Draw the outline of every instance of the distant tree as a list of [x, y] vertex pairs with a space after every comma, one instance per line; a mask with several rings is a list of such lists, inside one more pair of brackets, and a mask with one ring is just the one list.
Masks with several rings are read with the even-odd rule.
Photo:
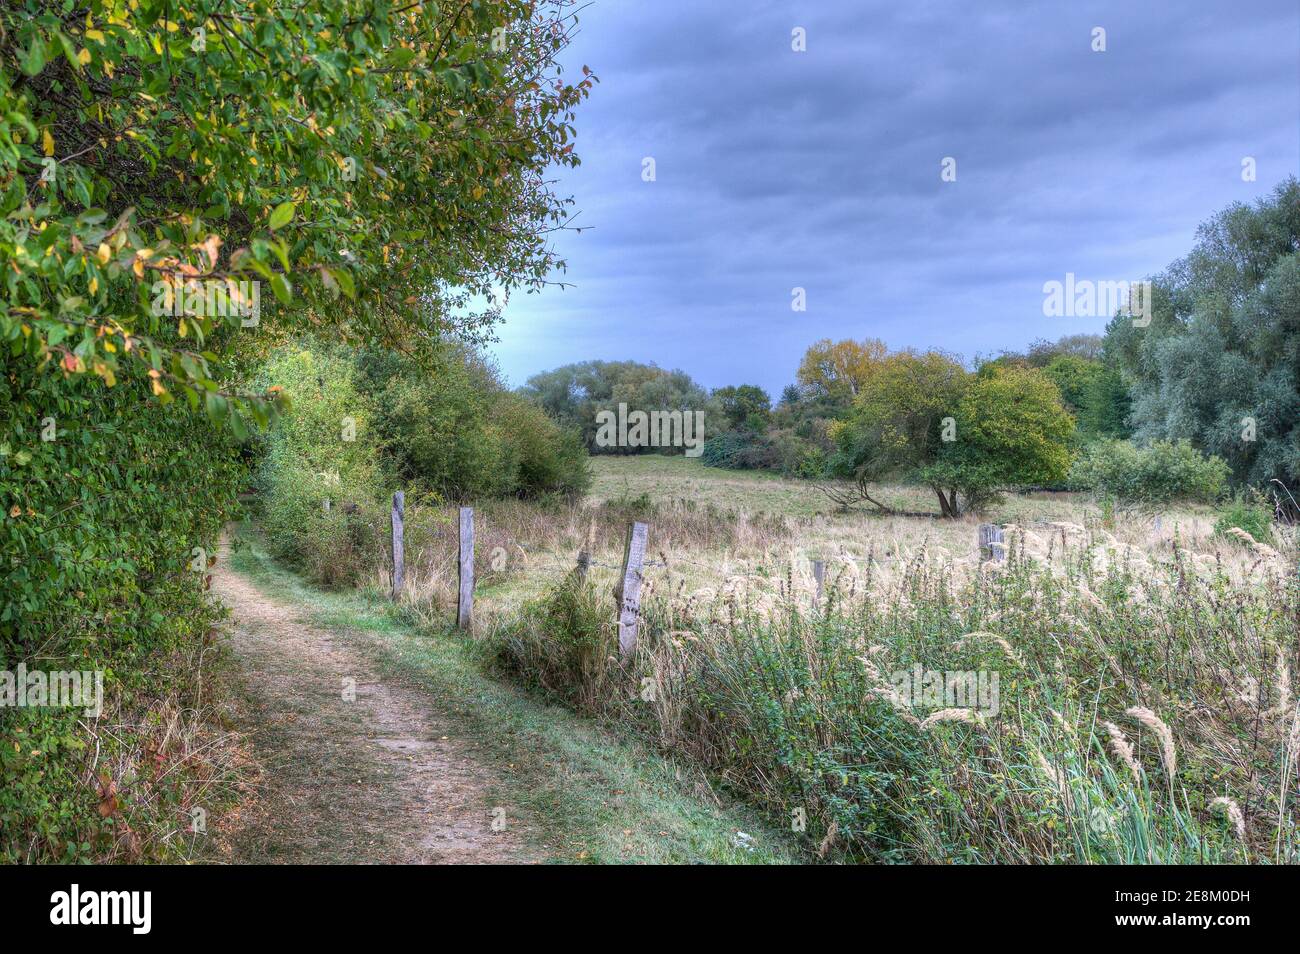
[[[888, 478], [914, 479], [938, 457], [942, 441], [943, 419], [956, 414], [967, 373], [955, 359], [937, 352], [903, 352], [882, 360], [860, 390], [847, 421], [833, 424], [830, 432], [837, 449], [831, 465], [836, 474], [854, 481], [862, 498], [882, 510], [888, 509], [873, 496], [872, 485]], [[946, 516], [950, 509], [949, 499], [940, 494], [941, 509]]]
[[771, 419], [771, 401], [767, 393], [760, 387], [753, 385], [739, 385], [720, 388], [713, 391], [713, 397], [718, 403], [727, 424], [733, 429], [746, 428], [753, 430], [763, 430]]
[[557, 422], [579, 428], [584, 442], [591, 453], [639, 453], [654, 450], [649, 447], [599, 447], [596, 442], [598, 413], [607, 410], [617, 413], [619, 404], [625, 404], [628, 411], [682, 410], [705, 411], [705, 429], [718, 429], [709, 422], [716, 420], [721, 423], [722, 415], [708, 393], [683, 371], [662, 369], [654, 365], [630, 361], [617, 362], [587, 361], [562, 367], [530, 377], [519, 393], [537, 404]]
[[847, 404], [857, 395], [887, 351], [884, 343], [876, 339], [865, 339], [861, 341], [845, 340], [833, 342], [829, 339], [822, 339], [809, 347], [802, 360], [797, 373], [798, 383], [813, 396], [828, 397]]
[[1078, 424], [1081, 435], [1086, 439], [1097, 438], [1126, 438], [1132, 434], [1128, 421], [1131, 405], [1129, 390], [1119, 369], [1108, 362], [1103, 364], [1101, 371], [1091, 379], [1084, 390], [1078, 416]]
[[952, 517], [987, 504], [1002, 488], [1061, 480], [1070, 465], [1069, 441], [1074, 425], [1055, 384], [1039, 369], [990, 366], [978, 375], [968, 374], [956, 360], [944, 354], [904, 352], [884, 359], [856, 398], [850, 418], [831, 429], [838, 449], [831, 465], [837, 474], [854, 480], [859, 498], [883, 510], [872, 486], [888, 478], [923, 484], [937, 494], [941, 516]]
[[1087, 395], [1097, 379], [1106, 371], [1101, 361], [1068, 354], [1057, 354], [1042, 368], [1043, 372], [1057, 385], [1066, 408], [1078, 419], [1082, 411]]
[[778, 406], [790, 406], [799, 403], [803, 396], [800, 388], [796, 385], [791, 384], [786, 386], [782, 391]]
[[[994, 499], [1001, 490], [1017, 486], [1056, 483], [1067, 476], [1071, 462], [1070, 439], [1075, 429], [1074, 421], [1061, 402], [1060, 392], [1049, 376], [1038, 369], [1010, 369], [974, 377], [963, 393], [955, 417], [956, 439], [944, 445], [932, 464], [922, 469], [917, 477], [937, 493], [945, 516], [955, 516], [965, 509], [977, 509]], [[942, 507], [946, 493], [948, 506]]]
[[1275, 479], [1294, 487], [1300, 480], [1300, 185], [1294, 177], [1279, 185], [1271, 196], [1252, 206], [1236, 203], [1201, 225], [1192, 251], [1153, 279], [1153, 313], [1149, 325], [1136, 325], [1130, 317], [1117, 317], [1108, 325], [1106, 342], [1133, 394], [1131, 417], [1137, 441], [1188, 440], [1199, 450], [1222, 457], [1231, 466], [1234, 481], [1261, 485]]
[[1034, 367], [1045, 367], [1058, 357], [1070, 357], [1090, 361], [1098, 361], [1103, 353], [1104, 339], [1102, 335], [1092, 334], [1075, 334], [1064, 336], [1054, 342], [1050, 342], [1045, 339], [1038, 339], [1029, 346], [1026, 356], [1028, 363]]

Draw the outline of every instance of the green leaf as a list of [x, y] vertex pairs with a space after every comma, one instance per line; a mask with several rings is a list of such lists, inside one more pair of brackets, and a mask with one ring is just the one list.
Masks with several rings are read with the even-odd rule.
[[351, 299], [355, 299], [355, 287], [353, 279], [349, 271], [345, 269], [339, 268], [330, 270], [330, 273], [346, 296]]
[[276, 230], [287, 224], [292, 220], [295, 210], [295, 204], [292, 202], [283, 202], [275, 208], [271, 215], [269, 222], [269, 226], [271, 230]]
[[47, 61], [47, 51], [42, 37], [34, 34], [28, 49], [23, 57], [21, 67], [24, 73], [31, 77], [40, 73]]
[[292, 287], [290, 283], [283, 273], [275, 273], [271, 280], [271, 288], [277, 299], [284, 305], [290, 305], [292, 298]]

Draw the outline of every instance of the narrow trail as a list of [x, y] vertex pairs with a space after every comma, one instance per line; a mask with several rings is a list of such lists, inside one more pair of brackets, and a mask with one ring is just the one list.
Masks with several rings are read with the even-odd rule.
[[[243, 696], [238, 719], [263, 773], [254, 809], [242, 821], [233, 843], [233, 861], [281, 863], [504, 863], [535, 861], [517, 824], [494, 832], [491, 790], [499, 787], [500, 775], [476, 754], [473, 743], [457, 734], [457, 726], [434, 708], [432, 699], [414, 689], [383, 680], [346, 633], [315, 627], [303, 618], [311, 609], [270, 598], [230, 567], [224, 546], [213, 575], [213, 591], [231, 608], [236, 677]], [[355, 699], [347, 699], [349, 684], [355, 685]]]

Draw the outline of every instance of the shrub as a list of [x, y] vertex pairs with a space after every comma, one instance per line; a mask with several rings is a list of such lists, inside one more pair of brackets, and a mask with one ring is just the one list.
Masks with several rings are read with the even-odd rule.
[[594, 712], [606, 696], [610, 649], [617, 641], [608, 602], [598, 598], [594, 588], [571, 573], [543, 597], [525, 606], [521, 611], [517, 624], [499, 633], [493, 644], [497, 665], [528, 684], [541, 688], [567, 699], [584, 712]]
[[1158, 441], [1140, 449], [1128, 441], [1112, 440], [1089, 445], [1076, 461], [1071, 472], [1071, 481], [1077, 485], [1123, 502], [1156, 504], [1180, 500], [1211, 502], [1222, 494], [1229, 472], [1228, 465], [1220, 458], [1203, 454], [1186, 441]]
[[370, 400], [357, 389], [355, 368], [345, 356], [331, 351], [294, 348], [277, 353], [261, 372], [265, 383], [284, 390], [291, 408], [265, 436], [266, 450], [254, 481], [261, 495], [263, 524], [273, 553], [322, 583], [343, 585], [355, 582], [363, 569], [352, 556], [358, 542], [346, 523], [326, 515], [321, 504], [327, 497], [335, 508], [353, 505], [362, 513], [387, 512], [386, 499], [394, 482], [380, 458], [380, 441]]
[[510, 393], [501, 393], [494, 399], [492, 414], [493, 427], [503, 449], [502, 492], [521, 497], [553, 495], [572, 499], [581, 496], [590, 486], [591, 476], [587, 452], [576, 429], [564, 429], [550, 420], [543, 410], [523, 397]]
[[[104, 717], [84, 718], [81, 709], [0, 706], [0, 862], [178, 859], [188, 850], [184, 839], [175, 838], [181, 799], [194, 797], [189, 778], [223, 747], [189, 749], [203, 720], [189, 693], [196, 687], [196, 657], [206, 649], [212, 662], [208, 636], [222, 611], [203, 589], [204, 557], [215, 558], [219, 529], [233, 516], [242, 478], [234, 442], [181, 403], [162, 408], [149, 400], [148, 377], [130, 366], [112, 389], [88, 376], [65, 378], [29, 363], [0, 357], [0, 669], [104, 671]], [[148, 746], [154, 746], [147, 768], [141, 761]], [[102, 795], [111, 785], [118, 790], [112, 800]]]
[[731, 469], [745, 469], [763, 466], [764, 454], [767, 449], [767, 440], [760, 434], [745, 430], [734, 430], [721, 433], [709, 438], [705, 442], [701, 456], [704, 463], [710, 466]]
[[1268, 543], [1272, 540], [1273, 509], [1267, 498], [1257, 492], [1237, 494], [1221, 511], [1214, 527], [1216, 535], [1232, 538], [1230, 531], [1235, 528], [1247, 532], [1258, 543]]

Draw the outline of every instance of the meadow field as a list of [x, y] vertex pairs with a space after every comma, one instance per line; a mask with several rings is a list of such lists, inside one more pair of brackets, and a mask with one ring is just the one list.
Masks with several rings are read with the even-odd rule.
[[[576, 504], [548, 506], [518, 501], [487, 500], [476, 502], [480, 600], [476, 605], [491, 619], [510, 613], [570, 571], [594, 523], [593, 578], [620, 565], [628, 524], [635, 519], [649, 523], [648, 549], [657, 564], [647, 571], [648, 578], [700, 587], [751, 574], [808, 573], [812, 561], [902, 566], [921, 552], [950, 561], [954, 573], [967, 574], [978, 567], [977, 527], [986, 521], [1026, 531], [1020, 545], [1050, 551], [1064, 529], [1070, 542], [1078, 542], [1081, 531], [1113, 548], [1131, 548], [1135, 553], [1172, 554], [1177, 548], [1212, 557], [1237, 578], [1255, 564], [1249, 548], [1215, 533], [1216, 510], [1206, 505], [1179, 504], [1169, 508], [1109, 509], [1087, 494], [1043, 492], [1009, 495], [989, 512], [947, 520], [877, 514], [867, 507], [843, 511], [807, 480], [789, 479], [759, 471], [724, 470], [682, 457], [652, 455], [600, 456], [589, 459], [594, 478], [588, 495]], [[456, 572], [450, 508], [434, 508], [430, 530], [438, 541], [422, 540], [407, 586], [411, 603], [443, 606], [455, 597]], [[895, 486], [882, 493], [883, 501], [901, 510], [933, 510], [933, 496], [922, 488]], [[388, 565], [378, 558], [371, 569], [375, 586], [388, 586]]]
[[[1208, 507], [1118, 511], [1079, 494], [1014, 495], [981, 517], [945, 520], [839, 512], [811, 483], [709, 468], [688, 459], [644, 455], [592, 459], [595, 479], [587, 499], [570, 504], [489, 500], [476, 507], [476, 628], [468, 642], [487, 669], [699, 766], [805, 840], [809, 854], [839, 860], [917, 862], [1286, 862], [1295, 860], [1294, 766], [1300, 738], [1292, 681], [1298, 608], [1293, 535], [1278, 525], [1267, 542], [1228, 526]], [[399, 612], [436, 638], [464, 639], [454, 631], [456, 576], [454, 507], [408, 508], [408, 577]], [[633, 660], [618, 659], [614, 596], [628, 526], [635, 519], [649, 524], [640, 639]], [[389, 585], [383, 547], [384, 518], [376, 515], [366, 574], [377, 594]], [[980, 520], [1003, 525], [1008, 558], [982, 562], [975, 541]], [[590, 540], [593, 564], [585, 581], [573, 573], [577, 552]], [[890, 499], [910, 508], [924, 506], [925, 494], [899, 486]], [[811, 561], [826, 563], [825, 589], [818, 600]], [[321, 564], [342, 565], [336, 548], [320, 547]]]

